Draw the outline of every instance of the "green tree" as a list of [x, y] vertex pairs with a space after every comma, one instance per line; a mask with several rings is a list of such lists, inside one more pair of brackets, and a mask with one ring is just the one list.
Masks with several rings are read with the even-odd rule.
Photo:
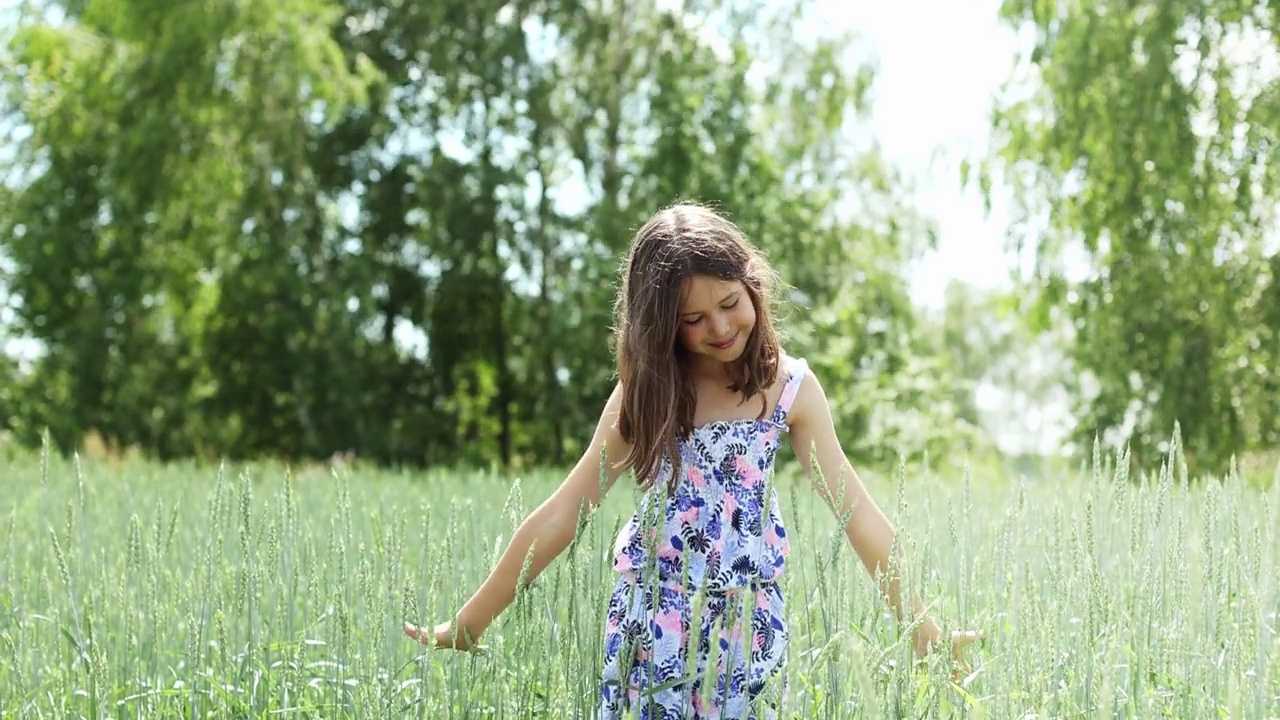
[[[17, 327], [47, 348], [30, 381], [41, 387], [67, 387], [67, 398], [39, 416], [60, 446], [69, 447], [91, 428], [115, 444], [138, 444], [165, 457], [188, 454], [220, 439], [200, 413], [219, 410], [229, 376], [207, 361], [211, 317], [227, 294], [218, 283], [228, 276], [241, 283], [234, 300], [256, 305], [238, 316], [277, 319], [288, 311], [261, 300], [240, 263], [256, 256], [295, 285], [272, 284], [271, 291], [304, 303], [303, 282], [313, 294], [324, 284], [290, 274], [284, 238], [262, 239], [262, 228], [281, 223], [300, 228], [319, 213], [298, 184], [307, 173], [305, 155], [310, 133], [345, 103], [359, 98], [362, 79], [349, 71], [325, 30], [336, 19], [333, 7], [309, 0], [264, 5], [230, 2], [172, 5], [107, 0], [61, 5], [65, 22], [34, 21], [18, 31], [12, 45], [15, 62], [8, 86], [32, 136], [18, 146], [15, 164], [29, 174], [0, 223], [15, 270], [4, 280], [20, 299]], [[279, 403], [271, 371], [301, 355], [265, 352], [261, 362], [237, 370], [254, 379], [256, 397]], [[236, 353], [252, 356], [260, 338], [237, 337]], [[294, 434], [275, 434], [270, 446], [287, 451]], [[310, 393], [292, 393], [294, 404], [314, 399]], [[287, 335], [269, 338], [291, 347]]]
[[1012, 84], [994, 119], [997, 153], [981, 179], [988, 188], [1000, 172], [1013, 188], [1019, 211], [1012, 239], [1035, 252], [1038, 288], [1032, 320], [1043, 325], [1051, 308], [1062, 307], [1074, 328], [1072, 357], [1080, 373], [1072, 384], [1080, 422], [1075, 435], [1087, 449], [1096, 434], [1114, 444], [1128, 442], [1137, 460], [1152, 461], [1179, 422], [1189, 459], [1204, 469], [1222, 470], [1230, 455], [1280, 442], [1280, 421], [1274, 399], [1280, 391], [1280, 326], [1275, 323], [1275, 212], [1280, 162], [1280, 78], [1259, 71], [1258, 52], [1274, 56], [1280, 45], [1277, 5], [1218, 0], [1116, 3], [1094, 0], [1058, 3], [1006, 0], [1001, 15], [1011, 25], [1030, 28], [1036, 41], [1017, 76], [1029, 78], [1025, 85]]

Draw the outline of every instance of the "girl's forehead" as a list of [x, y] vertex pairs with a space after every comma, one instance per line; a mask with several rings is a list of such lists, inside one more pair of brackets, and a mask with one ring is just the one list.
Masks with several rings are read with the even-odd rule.
[[685, 279], [682, 285], [680, 297], [682, 307], [687, 308], [685, 312], [691, 312], [702, 306], [708, 306], [721, 302], [727, 295], [742, 288], [742, 283], [737, 280], [726, 280], [704, 275], [694, 275]]

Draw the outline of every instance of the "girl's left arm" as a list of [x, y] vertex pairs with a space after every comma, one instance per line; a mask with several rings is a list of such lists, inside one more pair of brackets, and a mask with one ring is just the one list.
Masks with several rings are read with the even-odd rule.
[[[791, 443], [804, 473], [837, 517], [848, 517], [844, 527], [845, 534], [870, 575], [879, 581], [880, 591], [900, 622], [916, 619], [925, 613], [923, 602], [913, 593], [910, 614], [903, 607], [900, 578], [891, 574], [890, 561], [896, 535], [894, 527], [868, 492], [843, 450], [836, 435], [827, 397], [816, 375], [809, 370], [789, 413]], [[942, 630], [931, 617], [925, 617], [915, 633], [916, 654], [923, 656], [942, 638]], [[962, 643], [975, 638], [973, 633], [956, 633], [952, 639]], [[899, 547], [899, 567], [904, 567]], [[814, 471], [815, 460], [821, 479]]]

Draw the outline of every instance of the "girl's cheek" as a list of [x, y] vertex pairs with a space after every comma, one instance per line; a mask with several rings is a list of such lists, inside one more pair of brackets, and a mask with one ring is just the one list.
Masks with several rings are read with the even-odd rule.
[[690, 347], [696, 346], [697, 335], [695, 327], [683, 323], [679, 332], [679, 336], [683, 344]]

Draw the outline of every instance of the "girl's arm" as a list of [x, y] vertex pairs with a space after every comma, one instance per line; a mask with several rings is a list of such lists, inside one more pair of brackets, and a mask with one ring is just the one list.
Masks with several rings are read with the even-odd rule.
[[[913, 619], [924, 614], [924, 606], [918, 596], [913, 595], [910, 615], [906, 612], [901, 596], [900, 577], [890, 575], [890, 558], [896, 536], [895, 529], [867, 491], [839, 443], [825, 392], [810, 369], [799, 390], [789, 415], [791, 443], [805, 475], [814, 483], [818, 493], [838, 517], [849, 516], [843, 530], [870, 575], [880, 581], [880, 591], [900, 622]], [[942, 630], [933, 619], [926, 617], [915, 633], [915, 646], [918, 655], [924, 656], [941, 639]], [[955, 633], [952, 640], [965, 642], [977, 639], [974, 633]], [[822, 477], [819, 483], [814, 472], [814, 459]], [[903, 566], [900, 550], [898, 568]]]
[[[435, 642], [436, 646], [463, 649], [471, 647], [492, 622], [514, 599], [521, 572], [527, 557], [529, 562], [524, 581], [527, 586], [569, 545], [576, 535], [581, 514], [596, 507], [625, 468], [616, 467], [629, 449], [617, 430], [617, 419], [621, 405], [621, 387], [616, 385], [604, 408], [591, 441], [579, 460], [558, 489], [523, 521], [488, 577], [455, 616], [453, 625], [444, 622], [432, 629], [416, 627], [406, 621], [404, 629], [407, 634], [424, 643]], [[601, 451], [606, 452], [607, 472], [601, 483]]]

